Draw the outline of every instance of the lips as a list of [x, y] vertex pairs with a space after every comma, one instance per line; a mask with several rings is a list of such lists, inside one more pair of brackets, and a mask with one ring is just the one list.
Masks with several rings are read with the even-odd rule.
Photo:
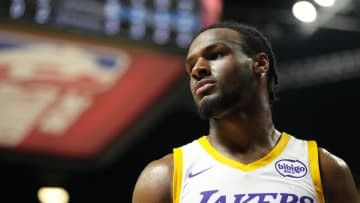
[[214, 80], [204, 79], [198, 82], [197, 83], [195, 87], [195, 94], [197, 95], [201, 95], [205, 93], [213, 87], [215, 86], [215, 82]]

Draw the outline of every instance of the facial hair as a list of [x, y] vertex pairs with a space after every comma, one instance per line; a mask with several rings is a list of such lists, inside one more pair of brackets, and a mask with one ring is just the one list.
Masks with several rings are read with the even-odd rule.
[[225, 110], [234, 106], [239, 102], [240, 96], [240, 95], [235, 92], [231, 91], [225, 92], [227, 91], [223, 91], [221, 94], [217, 95], [211, 95], [207, 96], [210, 98], [203, 98], [202, 106], [201, 104], [198, 108], [198, 111], [200, 118], [204, 120], [208, 120], [213, 117], [216, 117], [217, 115]]
[[[212, 94], [205, 96], [202, 100], [201, 104], [198, 105], [198, 112], [201, 119], [208, 120], [211, 118], [216, 118], [223, 113], [229, 110], [239, 108], [247, 101], [246, 97], [248, 97], [254, 89], [252, 75], [251, 70], [244, 68], [242, 69], [237, 69], [241, 71], [234, 73], [234, 77], [230, 79], [235, 80], [232, 82], [228, 80], [227, 83], [231, 85], [232, 88], [227, 87], [223, 87], [217, 94]], [[242, 67], [251, 65], [247, 60], [246, 62]]]

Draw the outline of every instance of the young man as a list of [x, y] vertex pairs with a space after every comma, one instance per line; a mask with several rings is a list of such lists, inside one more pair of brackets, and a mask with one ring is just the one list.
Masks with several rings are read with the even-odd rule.
[[133, 194], [132, 203], [317, 203], [359, 203], [357, 189], [348, 165], [343, 160], [317, 145], [315, 141], [305, 141], [275, 129], [272, 119], [271, 104], [274, 99], [274, 87], [277, 83], [276, 61], [270, 44], [262, 34], [254, 28], [234, 22], [220, 22], [202, 30], [192, 42], [189, 48], [186, 63], [186, 70], [189, 76], [191, 91], [201, 117], [209, 120], [210, 127], [209, 134], [181, 147], [174, 149], [173, 153], [165, 156], [148, 164], [138, 178]]

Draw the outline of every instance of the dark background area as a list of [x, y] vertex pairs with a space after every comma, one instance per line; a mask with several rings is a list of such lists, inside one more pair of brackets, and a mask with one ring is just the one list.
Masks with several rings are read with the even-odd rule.
[[[281, 76], [294, 61], [303, 64], [313, 62], [315, 57], [328, 56], [328, 63], [322, 63], [325, 71], [328, 66], [333, 66], [330, 55], [340, 54], [346, 51], [355, 54], [360, 47], [360, 33], [358, 27], [354, 26], [345, 27], [335, 23], [337, 19], [347, 19], [357, 22], [360, 26], [359, 4], [357, 0], [350, 1], [346, 7], [334, 15], [332, 21], [315, 27], [311, 34], [304, 34], [300, 24], [291, 15], [291, 6], [294, 1], [245, 0], [247, 1], [224, 1], [223, 19], [234, 19], [255, 25], [271, 39], [279, 64], [280, 83], [279, 96], [280, 100], [273, 105], [273, 118], [278, 129], [306, 139], [316, 139], [321, 146], [344, 159], [349, 165], [359, 186], [360, 180], [360, 171], [358, 135], [360, 108], [360, 65], [359, 58], [355, 58], [355, 65], [348, 71], [348, 66], [338, 64], [335, 68], [344, 69], [342, 79], [336, 79], [337, 74], [333, 73], [324, 78], [320, 75], [312, 75], [314, 79], [310, 81], [305, 78], [285, 78]], [[71, 202], [130, 202], [132, 192], [136, 179], [147, 163], [164, 155], [171, 152], [172, 148], [179, 146], [207, 133], [208, 123], [199, 119], [193, 105], [187, 85], [187, 79], [185, 75], [148, 113], [134, 126], [128, 130], [128, 134], [141, 134], [138, 139], [132, 142], [120, 153], [115, 149], [117, 145], [109, 146], [109, 150], [100, 155], [94, 160], [81, 161], [73, 160], [60, 160], [49, 157], [41, 157], [32, 155], [1, 153], [0, 169], [1, 173], [0, 178], [2, 190], [2, 202], [38, 202], [36, 194], [39, 187], [45, 185], [57, 185], [64, 186], [70, 193]], [[303, 79], [303, 83], [294, 82]], [[280, 85], [285, 81], [285, 87]]]

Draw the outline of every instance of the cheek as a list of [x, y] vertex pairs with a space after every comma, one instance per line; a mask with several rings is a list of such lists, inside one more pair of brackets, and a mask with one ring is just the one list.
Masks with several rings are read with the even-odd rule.
[[189, 86], [190, 92], [194, 95], [195, 82], [191, 79], [189, 79]]
[[241, 89], [245, 87], [250, 83], [251, 83], [253, 76], [252, 77], [252, 72], [249, 66], [249, 64], [245, 63], [241, 64], [231, 63], [233, 64], [229, 64], [228, 68], [223, 71], [224, 72], [219, 73], [219, 77], [221, 77], [222, 86], [227, 89], [230, 90], [237, 90]]
[[234, 77], [235, 79], [238, 74], [239, 76], [239, 72], [240, 66], [239, 68], [237, 64], [234, 63], [228, 62], [227, 63], [217, 64], [213, 67], [216, 67], [213, 72], [215, 76], [215, 77], [219, 78], [222, 82], [228, 82], [228, 80], [233, 80]]
[[197, 103], [197, 98], [194, 92], [195, 86], [195, 82], [194, 81], [190, 79], [189, 82], [189, 89], [195, 102]]

